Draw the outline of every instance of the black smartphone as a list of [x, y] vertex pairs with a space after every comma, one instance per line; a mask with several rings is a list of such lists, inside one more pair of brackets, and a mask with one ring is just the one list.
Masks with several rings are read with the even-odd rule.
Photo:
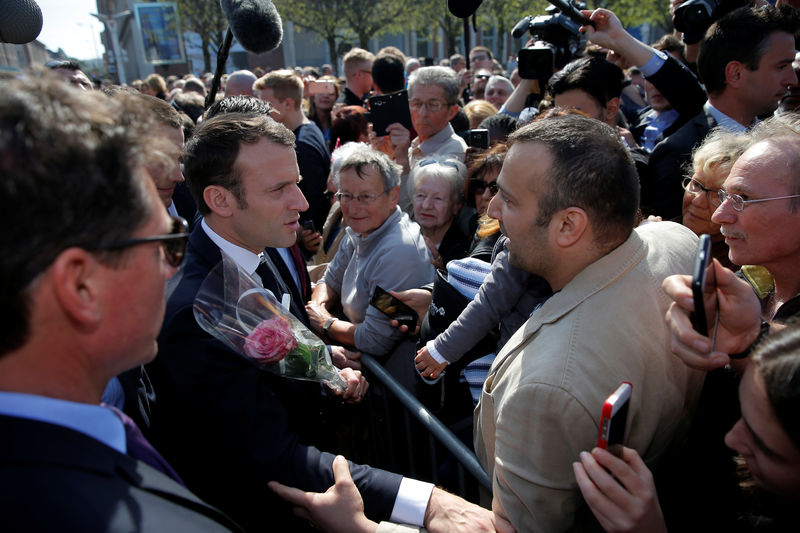
[[306, 230], [309, 230], [313, 232], [317, 232], [317, 230], [313, 221], [314, 220], [306, 220], [302, 222], [301, 223], [301, 227]]
[[490, 145], [489, 133], [489, 129], [471, 129], [458, 133], [465, 141], [469, 147], [480, 149], [488, 149]]
[[702, 335], [708, 336], [708, 329], [707, 310], [716, 308], [716, 285], [713, 266], [711, 262], [711, 237], [707, 233], [700, 236], [693, 269], [692, 289], [694, 304], [694, 311], [691, 316], [693, 328]]
[[391, 319], [397, 320], [400, 325], [406, 325], [410, 331], [413, 331], [418, 321], [418, 314], [410, 307], [390, 294], [383, 288], [376, 286], [375, 290], [370, 303], [376, 308]]
[[628, 382], [622, 382], [616, 390], [605, 400], [601, 415], [597, 446], [607, 450], [611, 453], [619, 457], [621, 454], [624, 441], [628, 412], [628, 408], [632, 392], [632, 384]]
[[399, 123], [409, 130], [412, 129], [410, 110], [408, 100], [408, 93], [406, 89], [398, 92], [382, 95], [374, 96], [369, 98], [370, 111], [367, 120], [373, 124], [373, 128], [377, 136], [382, 136], [387, 135], [386, 128], [393, 123]]

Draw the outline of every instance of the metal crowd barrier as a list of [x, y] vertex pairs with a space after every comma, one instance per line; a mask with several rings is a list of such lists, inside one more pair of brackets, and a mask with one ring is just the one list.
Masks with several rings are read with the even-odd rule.
[[[457, 494], [467, 499], [469, 481], [473, 480], [483, 489], [491, 493], [492, 485], [488, 476], [479, 463], [474, 453], [446, 426], [403, 386], [377, 361], [369, 355], [362, 354], [361, 361], [371, 378], [371, 389], [378, 387], [390, 393], [402, 406], [402, 426], [394, 419], [387, 394], [372, 395], [374, 404], [377, 397], [382, 397], [382, 408], [385, 422], [380, 429], [373, 427], [371, 431], [386, 431], [388, 435], [383, 443], [388, 448], [377, 452], [384, 458], [389, 460], [389, 468], [396, 472], [398, 468], [398, 443], [402, 442], [407, 453], [406, 463], [411, 477], [425, 478], [438, 485], [439, 476], [436, 466], [440, 464], [439, 459], [444, 460], [448, 453], [457, 461]], [[418, 421], [427, 434], [429, 455], [426, 464], [430, 466], [429, 471], [423, 471], [414, 452], [419, 450], [419, 446], [412, 442], [412, 421], [410, 415]], [[445, 454], [439, 458], [434, 438], [445, 448]], [[397, 428], [403, 428], [404, 440], [398, 440]], [[445, 487], [449, 490], [456, 492], [456, 487]]]

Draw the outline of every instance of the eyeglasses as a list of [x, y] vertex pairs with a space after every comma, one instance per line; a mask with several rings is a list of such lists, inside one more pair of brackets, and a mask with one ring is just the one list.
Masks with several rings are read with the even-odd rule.
[[485, 74], [481, 74], [480, 75], [476, 75], [473, 77], [477, 80], [478, 79], [483, 79], [487, 80], [492, 76]]
[[340, 203], [348, 203], [352, 201], [355, 201], [360, 204], [365, 205], [369, 205], [373, 203], [381, 196], [388, 193], [388, 191], [384, 191], [379, 194], [363, 194], [355, 195], [348, 193], [337, 192], [335, 195]]
[[743, 211], [745, 206], [749, 204], [765, 202], [774, 200], [795, 198], [800, 197], [798, 194], [760, 199], [750, 200], [746, 200], [738, 194], [730, 194], [720, 188], [717, 192], [720, 203], [720, 205], [729, 199], [734, 209], [739, 212]]
[[409, 103], [409, 107], [411, 111], [418, 111], [424, 106], [428, 112], [437, 112], [441, 111], [443, 107], [453, 105], [439, 100], [430, 100], [424, 102], [420, 100], [410, 100]]
[[690, 176], [686, 176], [682, 183], [683, 189], [693, 195], [698, 195], [701, 193], [705, 193], [707, 202], [712, 206], [716, 208], [721, 204], [718, 194], [719, 190], [717, 189], [712, 189], [705, 187], [699, 182]]
[[189, 236], [188, 229], [188, 225], [185, 219], [175, 216], [171, 216], [172, 222], [172, 227], [169, 234], [123, 240], [103, 247], [104, 250], [119, 250], [145, 243], [155, 242], [159, 242], [164, 252], [165, 258], [168, 264], [174, 267], [178, 267], [181, 263], [183, 259], [188, 241]]
[[495, 182], [488, 183], [480, 179], [475, 178], [470, 180], [470, 187], [473, 195], [483, 195], [487, 188], [492, 196], [497, 195], [498, 189]]

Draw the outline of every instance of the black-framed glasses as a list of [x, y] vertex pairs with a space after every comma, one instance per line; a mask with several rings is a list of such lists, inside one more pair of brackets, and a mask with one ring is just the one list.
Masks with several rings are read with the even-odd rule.
[[139, 238], [126, 239], [103, 247], [103, 249], [108, 251], [119, 250], [145, 243], [155, 242], [159, 242], [164, 252], [165, 258], [168, 264], [174, 267], [178, 267], [181, 263], [183, 259], [190, 234], [188, 232], [188, 225], [185, 219], [177, 216], [171, 216], [172, 224], [171, 230], [169, 234], [157, 235]]
[[712, 206], [716, 208], [721, 204], [718, 194], [719, 190], [717, 189], [711, 189], [704, 186], [701, 183], [690, 176], [686, 176], [682, 183], [683, 189], [691, 194], [696, 195], [703, 193], [706, 195], [707, 202]]
[[722, 189], [717, 191], [717, 192], [720, 205], [729, 199], [734, 209], [739, 212], [743, 211], [745, 206], [751, 204], [776, 200], [796, 198], [800, 197], [800, 194], [782, 196], [751, 200], [746, 200], [738, 194], [730, 194]]
[[492, 75], [484, 74], [477, 74], [473, 77], [477, 80], [479, 79], [483, 79], [488, 80], [491, 76]]
[[497, 194], [498, 190], [496, 183], [496, 181], [488, 183], [480, 179], [474, 178], [470, 180], [470, 187], [473, 195], [483, 195], [488, 188], [491, 195], [493, 196]]
[[384, 191], [379, 194], [370, 194], [370, 193], [355, 195], [348, 193], [337, 192], [335, 195], [340, 203], [347, 203], [354, 201], [360, 204], [365, 205], [369, 205], [373, 203], [381, 196], [388, 193], [388, 191]]
[[430, 100], [426, 101], [416, 100], [409, 101], [409, 106], [410, 110], [415, 111], [419, 111], [423, 107], [429, 112], [435, 113], [441, 111], [444, 107], [452, 105], [442, 101], [438, 100]]

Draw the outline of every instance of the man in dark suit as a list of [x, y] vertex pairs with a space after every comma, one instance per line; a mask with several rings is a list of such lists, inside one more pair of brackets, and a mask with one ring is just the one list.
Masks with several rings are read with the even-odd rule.
[[[303, 412], [301, 403], [293, 404], [281, 390], [287, 386], [285, 380], [253, 367], [202, 330], [193, 317], [193, 301], [205, 276], [221, 259], [222, 251], [248, 272], [256, 274], [279, 301], [289, 291], [264, 247], [289, 247], [296, 238], [300, 212], [309, 206], [297, 185], [300, 178], [293, 144], [294, 136], [287, 128], [263, 114], [227, 113], [205, 120], [185, 147], [185, 174], [204, 220], [193, 230], [180, 280], [169, 300], [159, 343], [161, 357], [148, 367], [159, 399], [151, 427], [153, 440], [192, 490], [224, 510], [248, 529], [262, 528], [266, 520], [280, 531], [298, 527], [288, 508], [266, 486], [271, 479], [307, 490], [323, 491], [333, 484], [332, 456], [300, 442], [294, 426]], [[367, 513], [376, 518], [421, 525], [442, 493], [430, 485], [364, 466], [350, 465], [350, 471], [365, 500]], [[360, 380], [351, 378], [353, 385], [344, 395], [363, 393]], [[470, 509], [472, 504], [450, 497], [450, 504]]]
[[3, 302], [0, 335], [0, 510], [3, 531], [242, 531], [225, 515], [188, 491], [166, 461], [145, 441], [127, 417], [99, 404], [102, 392], [112, 376], [150, 360], [157, 354], [155, 340], [163, 316], [165, 280], [175, 272], [187, 240], [181, 223], [172, 223], [146, 170], [147, 160], [169, 141], [153, 131], [154, 123], [146, 120], [120, 128], [123, 118], [136, 108], [138, 99], [125, 95], [113, 100], [100, 93], [87, 93], [68, 87], [54, 78], [25, 76], [0, 84], [0, 215], [4, 229], [0, 242], [0, 298]]
[[800, 28], [797, 11], [785, 5], [783, 8], [741, 8], [725, 16], [712, 25], [701, 45], [698, 60], [698, 72], [708, 94], [708, 100], [701, 111], [668, 138], [656, 145], [650, 157], [650, 170], [653, 184], [651, 196], [655, 214], [673, 219], [681, 214], [683, 191], [681, 186], [685, 164], [690, 162], [693, 149], [700, 144], [712, 128], [719, 127], [732, 131], [743, 132], [753, 125], [758, 118], [772, 113], [790, 85], [796, 84], [797, 77], [790, 66], [794, 57], [795, 35]]

